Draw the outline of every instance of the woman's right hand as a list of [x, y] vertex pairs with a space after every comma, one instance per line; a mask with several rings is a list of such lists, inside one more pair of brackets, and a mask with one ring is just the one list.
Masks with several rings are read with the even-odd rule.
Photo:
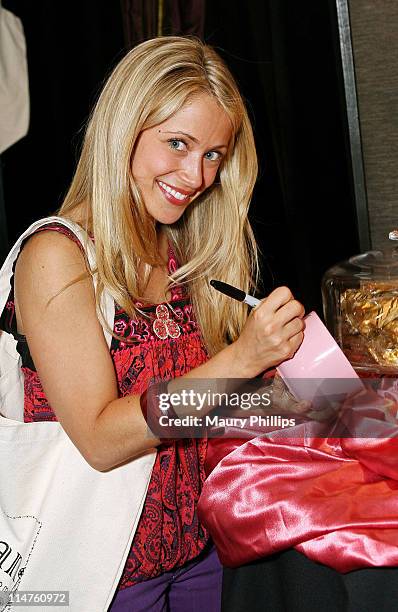
[[294, 298], [290, 290], [283, 286], [277, 288], [251, 312], [239, 338], [233, 344], [237, 357], [242, 367], [242, 376], [249, 378], [256, 376], [268, 368], [272, 367], [293, 356], [302, 342], [304, 325], [303, 318], [305, 311], [303, 305]]

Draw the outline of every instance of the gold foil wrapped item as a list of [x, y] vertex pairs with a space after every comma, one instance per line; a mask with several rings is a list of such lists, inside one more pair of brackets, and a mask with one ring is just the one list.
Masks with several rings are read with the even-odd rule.
[[358, 365], [373, 364], [380, 366], [398, 369], [398, 283], [382, 281], [361, 281], [359, 288], [344, 290], [340, 297], [340, 304], [342, 320], [341, 338], [344, 351], [351, 362]]

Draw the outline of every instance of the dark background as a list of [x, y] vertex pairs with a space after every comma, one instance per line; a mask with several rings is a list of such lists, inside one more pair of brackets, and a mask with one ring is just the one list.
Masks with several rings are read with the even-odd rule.
[[[320, 280], [327, 267], [359, 251], [340, 63], [335, 9], [333, 0], [248, 0], [245, 6], [240, 0], [205, 0], [204, 40], [219, 50], [239, 82], [253, 121], [260, 163], [260, 173], [251, 208], [251, 217], [262, 252], [264, 292], [286, 283], [307, 308], [321, 311]], [[128, 48], [124, 38], [121, 6], [118, 1], [76, 0], [61, 3], [50, 0], [3, 0], [3, 6], [18, 15], [23, 22], [27, 43], [31, 101], [31, 122], [28, 135], [1, 155], [9, 244], [34, 220], [52, 213], [61, 203], [73, 173], [80, 147], [83, 127], [103, 81]]]

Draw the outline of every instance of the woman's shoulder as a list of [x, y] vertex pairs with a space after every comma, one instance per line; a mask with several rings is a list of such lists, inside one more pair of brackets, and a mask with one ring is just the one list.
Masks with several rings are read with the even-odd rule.
[[[18, 333], [27, 335], [27, 319], [38, 321], [48, 316], [48, 308], [55, 298], [60, 305], [60, 296], [63, 296], [60, 317], [67, 317], [69, 313], [73, 314], [78, 304], [85, 304], [90, 312], [95, 312], [94, 303], [94, 291], [84, 254], [76, 241], [63, 231], [46, 231], [40, 229], [31, 234], [25, 242], [17, 260], [14, 272], [14, 298], [15, 310], [18, 321]], [[46, 230], [50, 230], [50, 226], [46, 226]]]
[[79, 240], [71, 230], [59, 223], [53, 223], [39, 228], [24, 241], [16, 266], [20, 268], [22, 263], [29, 262], [31, 267], [37, 264], [41, 266], [45, 264], [53, 267], [66, 262], [77, 264], [84, 261], [83, 255], [84, 249]]
[[31, 235], [25, 242], [16, 263], [15, 272], [15, 298], [20, 298], [27, 292], [32, 300], [36, 298], [40, 303], [49, 300], [82, 275], [87, 276], [87, 268], [83, 248], [73, 233], [59, 228], [46, 226], [46, 228], [41, 228]]
[[56, 248], [60, 249], [67, 248], [68, 243], [67, 239], [78, 246], [82, 252], [84, 252], [84, 248], [75, 233], [61, 221], [53, 221], [37, 228], [31, 235], [26, 238], [22, 244], [21, 250], [25, 249], [28, 244], [31, 244], [30, 248], [39, 249], [47, 249]]

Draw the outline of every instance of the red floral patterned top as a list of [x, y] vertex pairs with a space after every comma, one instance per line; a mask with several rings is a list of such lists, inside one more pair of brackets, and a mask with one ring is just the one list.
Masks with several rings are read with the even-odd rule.
[[[198, 521], [196, 506], [205, 476], [204, 465], [206, 450], [206, 439], [184, 439], [158, 446], [158, 451], [143, 510], [119, 585], [120, 590], [180, 566], [197, 556], [204, 548], [208, 540], [208, 534]], [[207, 353], [188, 297], [181, 286], [172, 289], [170, 317], [178, 327], [170, 325], [170, 333], [160, 333], [161, 339], [154, 332], [153, 325], [156, 319], [156, 305], [139, 305], [141, 310], [147, 315], [132, 319], [117, 305], [115, 305], [114, 332], [122, 338], [133, 340], [133, 344], [112, 338], [111, 355], [114, 363], [120, 397], [130, 394], [140, 394], [151, 383], [180, 376], [207, 360]], [[17, 349], [21, 355], [24, 375], [24, 421], [29, 422], [46, 420], [55, 421], [56, 417], [46, 398], [29, 351], [25, 337], [17, 333], [14, 303], [13, 283], [10, 294], [0, 321], [1, 328], [12, 333], [17, 340]], [[37, 231], [56, 230], [77, 241], [73, 234], [62, 225], [53, 224]], [[177, 263], [173, 251], [169, 248], [168, 273], [176, 271]], [[178, 338], [173, 331], [180, 330]]]

